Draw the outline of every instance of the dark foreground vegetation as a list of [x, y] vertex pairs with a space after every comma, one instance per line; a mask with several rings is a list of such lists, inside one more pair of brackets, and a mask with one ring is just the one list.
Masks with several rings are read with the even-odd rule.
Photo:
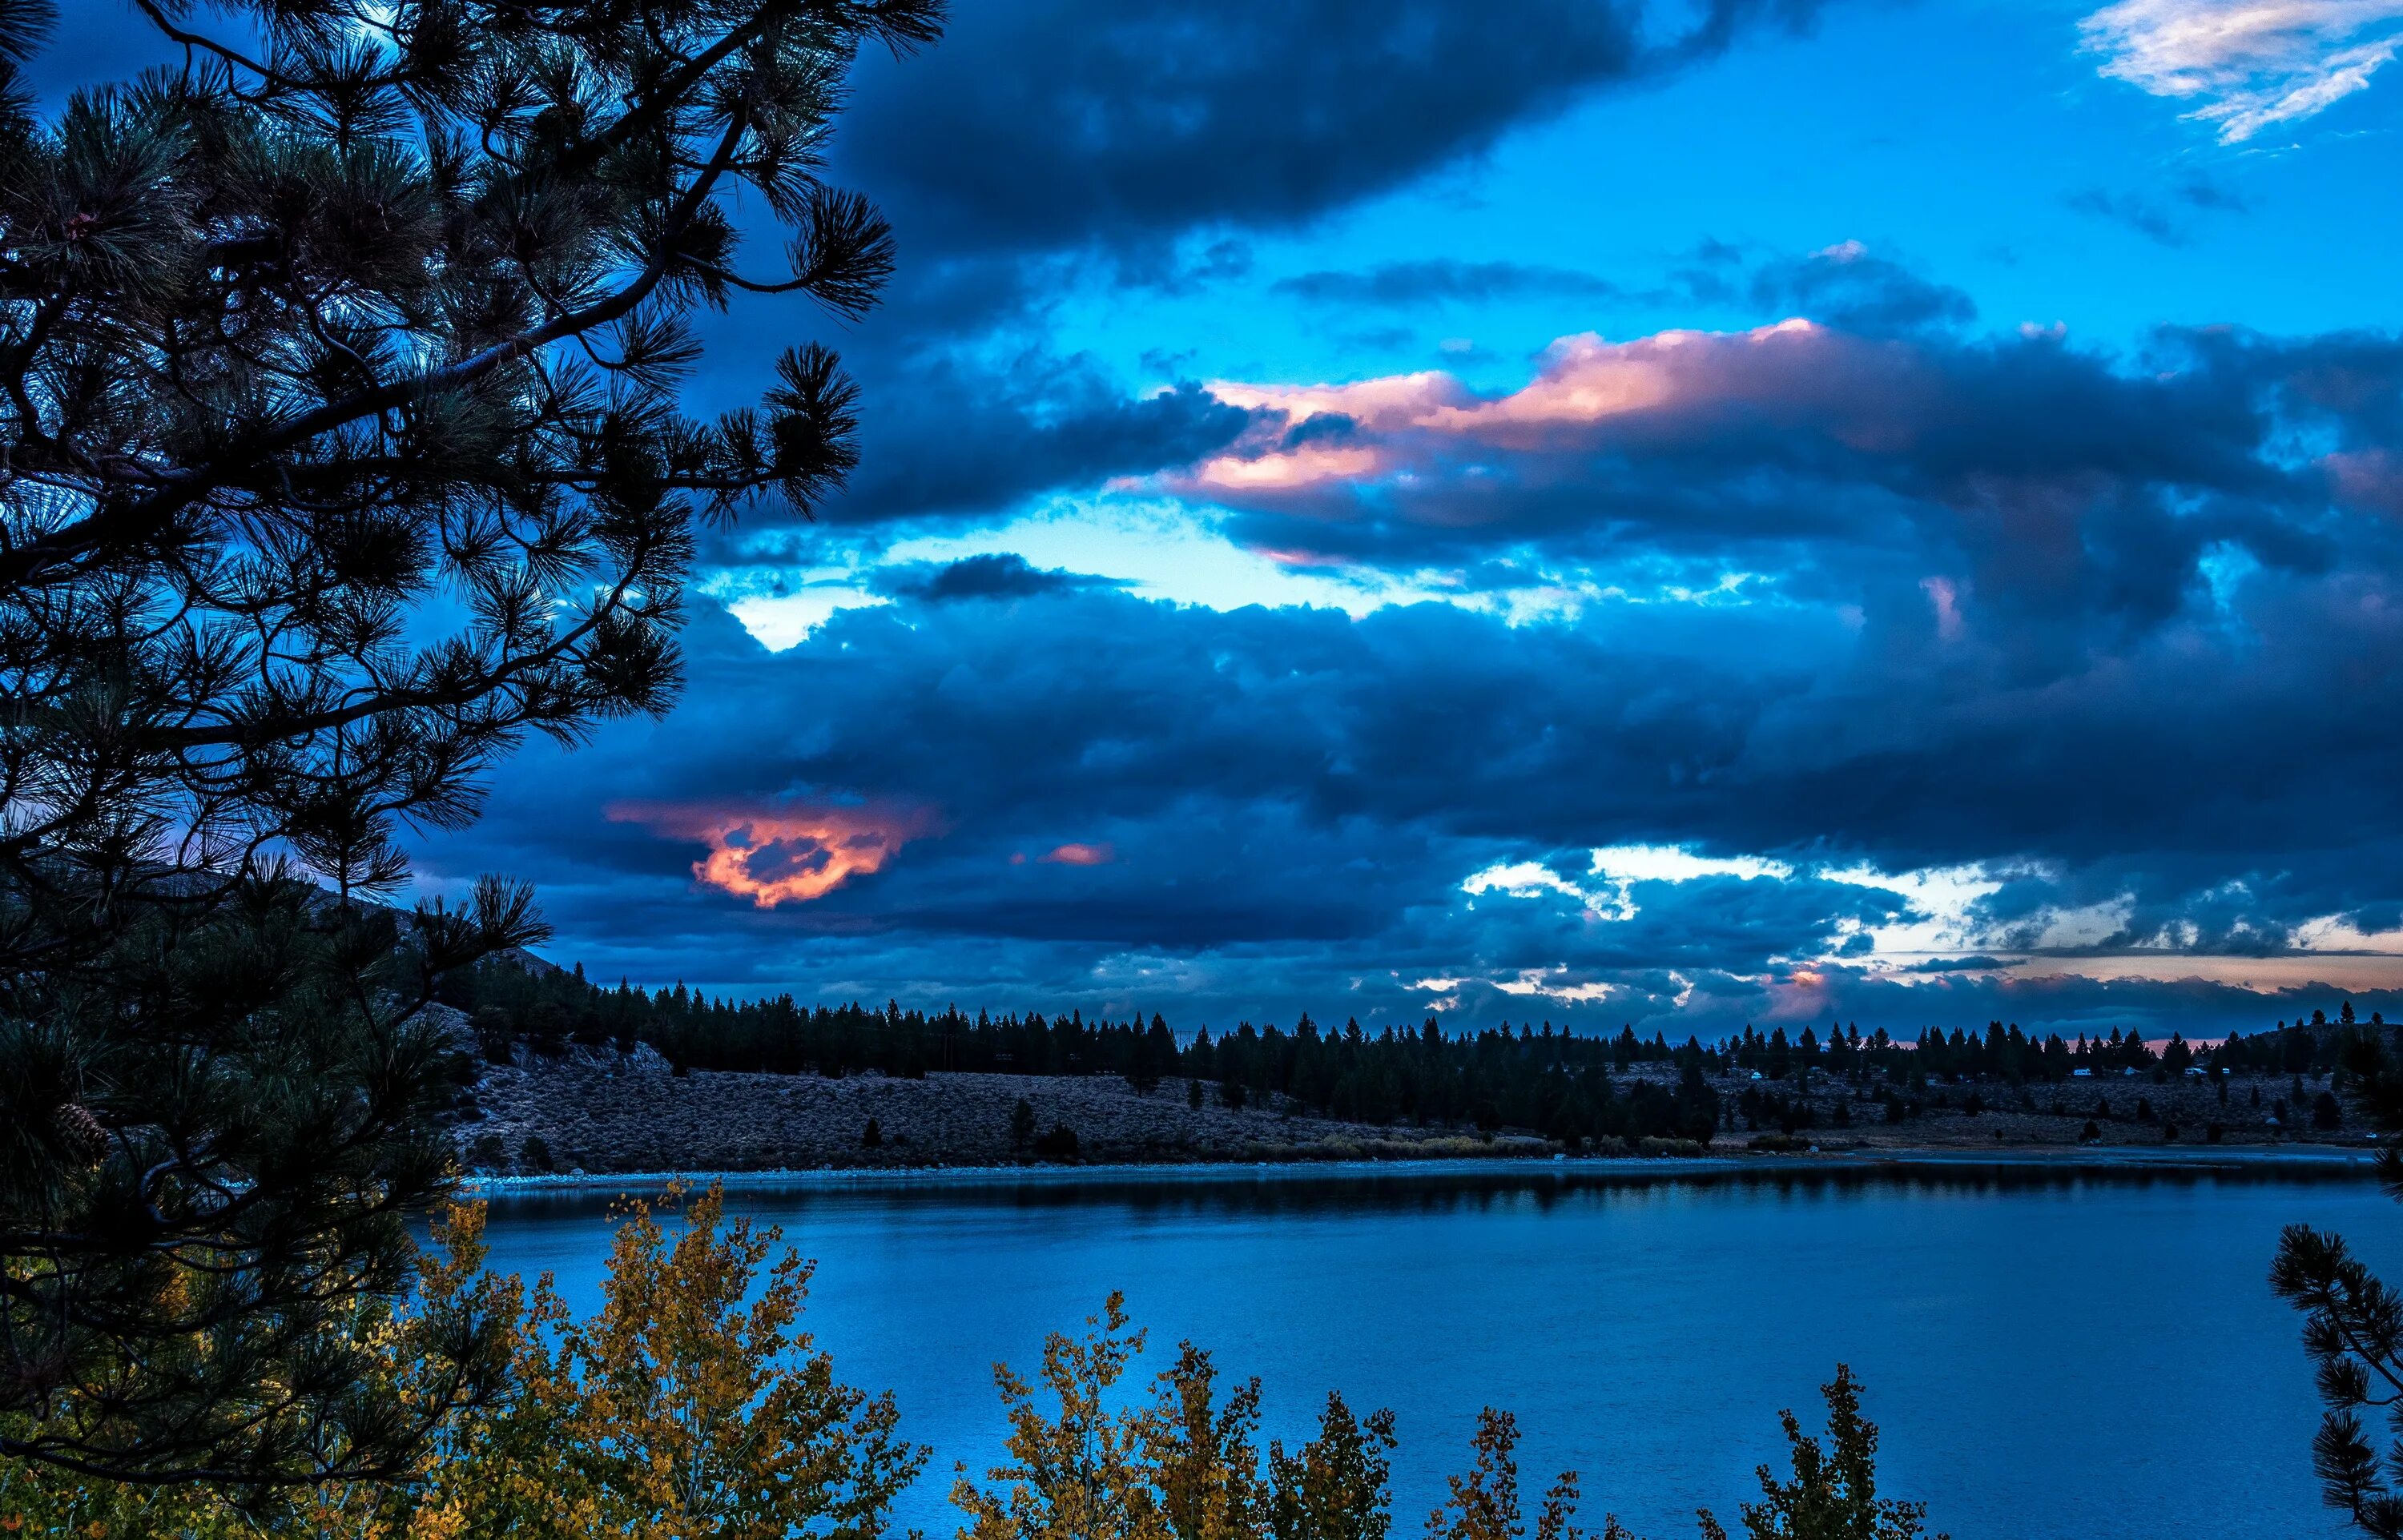
[[490, 1315], [415, 1316], [441, 1374], [394, 1382], [354, 1312], [410, 1283], [410, 1221], [450, 1190], [445, 1033], [421, 1004], [445, 974], [542, 936], [523, 887], [485, 881], [466, 906], [396, 915], [374, 903], [407, 883], [404, 832], [471, 819], [485, 774], [530, 732], [573, 742], [604, 719], [664, 710], [680, 678], [676, 634], [697, 526], [767, 502], [807, 513], [854, 465], [854, 393], [829, 351], [797, 336], [743, 409], [701, 418], [683, 409], [694, 315], [761, 288], [854, 317], [876, 298], [894, 248], [875, 209], [818, 175], [847, 69], [862, 48], [909, 51], [936, 36], [936, 0], [74, 0], [116, 13], [167, 66], [40, 110], [23, 72], [55, 19], [49, 0], [0, 0], [0, 1459], [153, 1490], [249, 1493], [388, 1481], [416, 1469], [430, 1438], [501, 1394], [511, 1365]]

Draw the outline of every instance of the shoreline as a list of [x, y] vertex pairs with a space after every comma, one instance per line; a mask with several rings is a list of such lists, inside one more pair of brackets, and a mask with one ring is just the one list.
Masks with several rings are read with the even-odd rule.
[[2213, 1173], [2288, 1174], [2365, 1181], [2374, 1179], [2375, 1153], [2335, 1146], [2170, 1147], [2037, 1146], [1997, 1150], [1922, 1148], [1840, 1149], [1808, 1153], [1732, 1152], [1688, 1157], [1498, 1156], [1477, 1158], [973, 1165], [664, 1171], [468, 1176], [461, 1183], [463, 1194], [489, 1200], [560, 1193], [660, 1192], [676, 1183], [746, 1190], [1016, 1185], [1067, 1186], [1089, 1181], [1181, 1183], [1379, 1177], [1542, 1176], [1674, 1181], [1689, 1177], [1748, 1174], [1790, 1177], [1946, 1171], [1956, 1172], [2077, 1172], [2085, 1174]]

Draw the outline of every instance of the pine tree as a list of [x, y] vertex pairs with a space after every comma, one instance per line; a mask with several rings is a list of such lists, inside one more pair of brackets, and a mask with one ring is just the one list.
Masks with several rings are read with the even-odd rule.
[[[402, 834], [470, 819], [482, 775], [530, 731], [573, 743], [601, 719], [663, 709], [677, 688], [676, 630], [695, 519], [727, 519], [762, 496], [808, 512], [853, 465], [854, 390], [816, 343], [787, 350], [759, 407], [701, 422], [678, 409], [678, 380], [699, 358], [688, 319], [739, 293], [803, 293], [840, 317], [868, 306], [893, 257], [882, 219], [816, 173], [854, 51], [929, 42], [939, 0], [229, 0], [203, 21], [178, 0], [133, 0], [182, 62], [36, 118], [21, 75], [48, 23], [44, 0], [0, 0], [0, 1453], [143, 1483], [202, 1478], [236, 1489], [392, 1472], [446, 1407], [487, 1394], [486, 1357], [401, 1408], [367, 1393], [344, 1311], [404, 1286], [408, 1216], [445, 1189], [449, 1156], [430, 1122], [451, 1047], [424, 1006], [443, 975], [542, 935], [523, 889], [488, 881], [463, 911], [378, 908], [407, 882]], [[784, 271], [745, 275], [729, 201], [738, 191], [786, 237]]]
[[[2327, 1503], [2345, 1512], [2354, 1526], [2381, 1540], [2403, 1540], [2403, 1297], [2369, 1271], [2339, 1235], [2298, 1224], [2285, 1229], [2271, 1274], [2272, 1289], [2305, 1315], [2304, 1348], [2313, 1361], [2325, 1415], [2311, 1451]], [[2388, 1196], [2403, 1200], [2403, 1149], [2393, 1139], [2403, 1132], [2403, 1067], [2379, 1039], [2359, 1036], [2347, 1043], [2343, 1066], [2356, 1108], [2387, 1136], [2378, 1156], [2377, 1174]], [[2382, 1451], [2363, 1424], [2367, 1415], [2385, 1422], [2390, 1440]]]

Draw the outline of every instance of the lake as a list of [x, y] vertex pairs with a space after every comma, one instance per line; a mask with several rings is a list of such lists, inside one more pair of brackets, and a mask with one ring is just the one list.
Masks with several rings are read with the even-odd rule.
[[[776, 1222], [818, 1268], [806, 1321], [850, 1383], [896, 1393], [907, 1434], [937, 1453], [900, 1520], [948, 1536], [957, 1519], [943, 1498], [955, 1459], [980, 1470], [999, 1457], [1002, 1423], [990, 1365], [1033, 1369], [1046, 1331], [1078, 1326], [1115, 1285], [1151, 1335], [1154, 1367], [1186, 1337], [1213, 1351], [1224, 1370], [1262, 1379], [1269, 1432], [1305, 1435], [1327, 1389], [1397, 1411], [1396, 1536], [1414, 1536], [1486, 1403], [1520, 1414], [1521, 1477], [1538, 1488], [1562, 1467], [1581, 1472], [1590, 1524], [1611, 1508], [1649, 1539], [1694, 1533], [1693, 1508], [1708, 1504], [1731, 1526], [1761, 1461], [1785, 1462], [1774, 1413], [1790, 1406], [1819, 1426], [1818, 1387], [1842, 1360], [1865, 1380], [1885, 1493], [1926, 1499], [1931, 1525], [1964, 1540], [2132, 1534], [2168, 1540], [2336, 1535], [2308, 1468], [2317, 1409], [2293, 1317], [2263, 1282], [2280, 1227], [2297, 1219], [2339, 1229], [2392, 1280], [2403, 1279], [2403, 1214], [2369, 1183], [2268, 1163], [2215, 1172], [2084, 1164], [2034, 1172], [1958, 1165], [1715, 1171], [1598, 1163], [1507, 1169], [1219, 1170], [743, 1186], [729, 1206]], [[598, 1303], [605, 1196], [580, 1190], [496, 1198], [490, 1232], [495, 1267], [554, 1273], [579, 1311]]]

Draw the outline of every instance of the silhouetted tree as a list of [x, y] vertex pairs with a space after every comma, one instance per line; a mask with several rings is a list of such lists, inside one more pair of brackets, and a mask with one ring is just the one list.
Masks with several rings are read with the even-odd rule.
[[[698, 357], [687, 318], [742, 291], [805, 293], [842, 318], [867, 307], [892, 261], [882, 220], [815, 173], [848, 63], [864, 42], [910, 49], [933, 36], [937, 0], [674, 0], [573, 7], [541, 0], [229, 0], [201, 20], [176, 0], [135, 0], [130, 12], [179, 48], [181, 62], [36, 119], [19, 72], [48, 20], [39, 0], [0, 0], [0, 1452], [98, 1476], [256, 1488], [391, 1473], [447, 1405], [484, 1394], [485, 1354], [404, 1406], [362, 1393], [361, 1346], [332, 1328], [347, 1302], [404, 1287], [410, 1214], [444, 1190], [450, 1153], [431, 1125], [450, 1046], [424, 1006], [448, 974], [541, 936], [522, 891], [487, 882], [465, 910], [396, 916], [365, 904], [406, 881], [398, 831], [469, 820], [483, 773], [530, 730], [572, 742], [601, 720], [667, 705], [692, 526], [768, 493], [807, 511], [852, 467], [853, 391], [822, 347], [787, 350], [759, 407], [701, 421], [678, 409], [677, 379]], [[781, 272], [743, 274], [730, 200], [790, 237]]]
[[[2327, 1504], [2345, 1511], [2355, 1525], [2380, 1540], [2403, 1540], [2403, 1497], [2394, 1490], [2403, 1479], [2403, 1298], [2368, 1270], [2339, 1236], [2296, 1224], [2285, 1229], [2271, 1274], [2271, 1287], [2304, 1314], [2303, 1346], [2315, 1364], [2317, 1387], [2327, 1411], [2312, 1449]], [[2390, 1138], [2378, 1154], [2378, 1176], [2388, 1196], [2403, 1200], [2403, 1152], [2391, 1139], [2403, 1130], [2403, 1068], [2377, 1037], [2360, 1037], [2346, 1047], [2345, 1070], [2359, 1112]], [[2363, 1427], [2365, 1414], [2382, 1416], [2393, 1436], [2382, 1457]]]

